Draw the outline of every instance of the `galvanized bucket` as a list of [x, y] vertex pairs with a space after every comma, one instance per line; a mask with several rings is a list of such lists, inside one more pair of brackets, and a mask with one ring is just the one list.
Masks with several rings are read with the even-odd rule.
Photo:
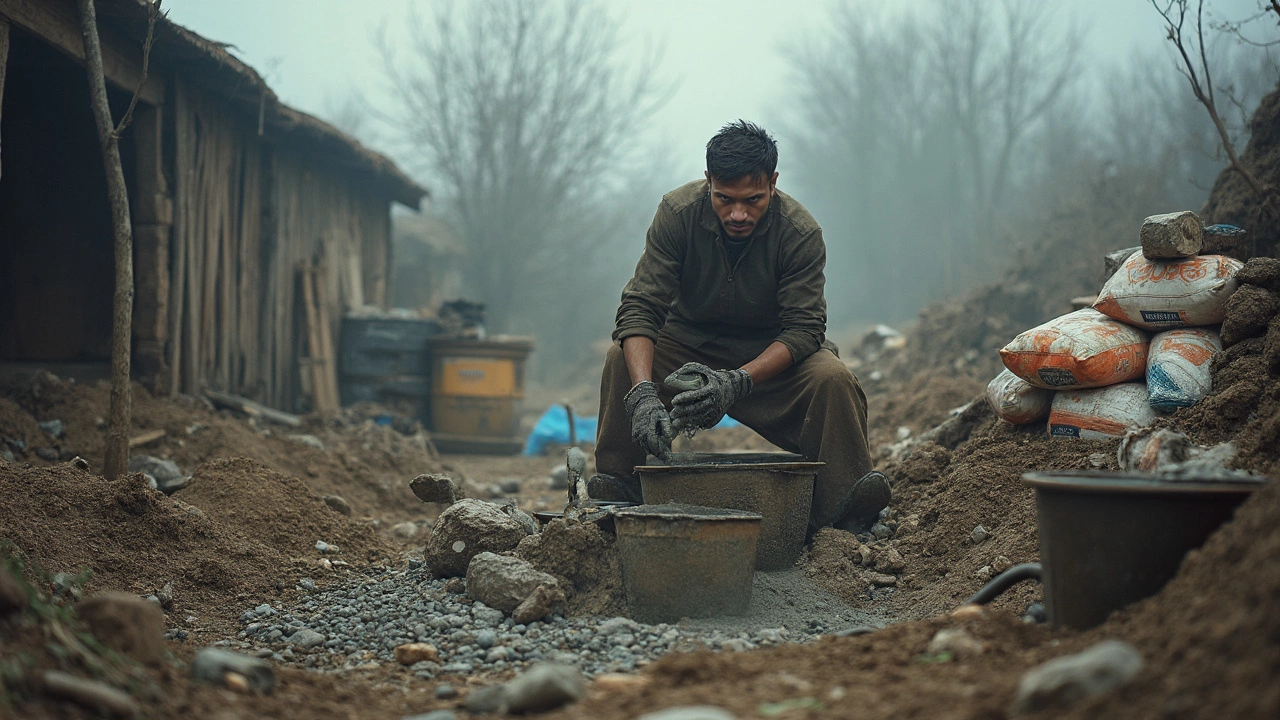
[[793, 566], [801, 553], [808, 526], [815, 476], [824, 463], [806, 461], [802, 456], [788, 453], [677, 453], [669, 464], [638, 466], [645, 504], [676, 503], [742, 510], [763, 515], [755, 569], [766, 571], [787, 569]]
[[1046, 607], [1049, 622], [1056, 627], [1087, 628], [1103, 623], [1112, 611], [1158, 592], [1176, 573], [1186, 552], [1201, 546], [1210, 534], [1230, 518], [1236, 507], [1261, 485], [1262, 481], [1167, 480], [1145, 475], [1065, 471], [1025, 474], [1022, 479], [1036, 490], [1040, 551]]
[[647, 505], [616, 510], [615, 521], [624, 587], [631, 618], [644, 623], [676, 622], [683, 618], [746, 614], [750, 603], [754, 560], [761, 523], [760, 514], [724, 509], [671, 504], [667, 505]]

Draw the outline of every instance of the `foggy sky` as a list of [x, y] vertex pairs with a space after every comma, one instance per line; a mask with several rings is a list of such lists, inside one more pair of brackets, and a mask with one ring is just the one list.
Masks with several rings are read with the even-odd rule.
[[[655, 145], [672, 168], [674, 185], [702, 174], [704, 142], [724, 122], [741, 117], [756, 120], [775, 132], [780, 142], [780, 185], [786, 186], [788, 140], [779, 121], [788, 114], [776, 101], [786, 95], [789, 69], [782, 50], [824, 30], [824, 18], [833, 0], [782, 1], [778, 0], [647, 0], [641, 3], [614, 3], [630, 39], [629, 57], [641, 58], [647, 42], [666, 45], [662, 64], [653, 70], [663, 82], [679, 85], [671, 100], [654, 119], [645, 142]], [[167, 0], [169, 18], [213, 40], [235, 44], [230, 50], [261, 72], [285, 103], [324, 117], [326, 109], [358, 87], [376, 101], [384, 89], [378, 57], [370, 38], [384, 21], [395, 38], [412, 6], [425, 15], [433, 3], [425, 0]], [[1134, 49], [1146, 49], [1166, 43], [1158, 16], [1146, 0], [1073, 0], [1062, 4], [1068, 15], [1088, 27], [1087, 74], [1130, 58]], [[1255, 9], [1256, 0], [1217, 0], [1210, 6], [1229, 17], [1242, 17]], [[883, 8], [903, 7], [901, 0], [878, 0]], [[381, 144], [375, 133], [371, 144]]]

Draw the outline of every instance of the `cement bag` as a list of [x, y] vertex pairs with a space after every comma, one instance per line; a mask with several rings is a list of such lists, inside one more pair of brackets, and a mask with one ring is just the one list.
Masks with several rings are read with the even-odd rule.
[[1145, 427], [1154, 422], [1157, 416], [1150, 405], [1146, 386], [1142, 383], [1124, 383], [1103, 388], [1084, 390], [1063, 390], [1055, 394], [1049, 419], [1049, 432], [1051, 436], [1096, 439], [1124, 436], [1128, 429]]
[[1244, 263], [1234, 259], [1219, 255], [1205, 255], [1179, 260], [1149, 260], [1137, 251], [1127, 259], [1105, 284], [1093, 307], [1111, 318], [1149, 330], [1158, 330], [1217, 324], [1223, 322], [1225, 302], [1239, 285], [1235, 276]]
[[999, 352], [1006, 368], [1033, 386], [1050, 389], [1069, 387], [1086, 388], [1106, 386], [1142, 377], [1146, 367], [1148, 337], [1145, 332], [1111, 319], [1091, 308], [1083, 308], [1022, 333]]
[[1054, 393], [1048, 390], [1035, 387], [1005, 369], [987, 385], [986, 398], [996, 414], [1001, 419], [1014, 424], [1028, 424], [1044, 418], [1049, 412]]
[[1193, 405], [1211, 390], [1210, 361], [1223, 348], [1217, 332], [1202, 327], [1164, 331], [1155, 335], [1151, 342], [1146, 374], [1151, 406], [1157, 410], [1168, 411]]

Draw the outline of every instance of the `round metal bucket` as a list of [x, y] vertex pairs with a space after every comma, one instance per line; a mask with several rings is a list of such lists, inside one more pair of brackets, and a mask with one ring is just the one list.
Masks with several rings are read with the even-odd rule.
[[1176, 573], [1186, 552], [1201, 546], [1211, 533], [1231, 517], [1236, 507], [1263, 482], [1192, 480], [1167, 480], [1145, 475], [1065, 471], [1025, 474], [1022, 479], [1036, 490], [1040, 551], [1046, 607], [1049, 622], [1056, 627], [1087, 628], [1103, 623], [1112, 611], [1158, 592]]
[[645, 505], [615, 511], [615, 522], [624, 589], [631, 618], [644, 623], [676, 622], [683, 618], [746, 614], [750, 603], [754, 558], [761, 525], [760, 514], [732, 510], [671, 504], [667, 505]]
[[802, 456], [788, 453], [677, 453], [669, 464], [638, 466], [645, 504], [677, 503], [742, 510], [763, 516], [755, 565], [758, 570], [783, 570], [793, 566], [801, 553], [808, 526], [815, 476], [824, 463], [806, 461]]

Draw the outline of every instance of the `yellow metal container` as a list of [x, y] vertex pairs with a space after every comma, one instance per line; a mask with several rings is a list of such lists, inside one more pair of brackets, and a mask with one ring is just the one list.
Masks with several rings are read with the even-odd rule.
[[525, 362], [534, 345], [528, 337], [481, 341], [457, 339], [436, 339], [431, 342], [432, 370], [431, 430], [437, 448], [445, 452], [517, 452], [522, 444], [517, 436], [521, 400], [523, 400]]

